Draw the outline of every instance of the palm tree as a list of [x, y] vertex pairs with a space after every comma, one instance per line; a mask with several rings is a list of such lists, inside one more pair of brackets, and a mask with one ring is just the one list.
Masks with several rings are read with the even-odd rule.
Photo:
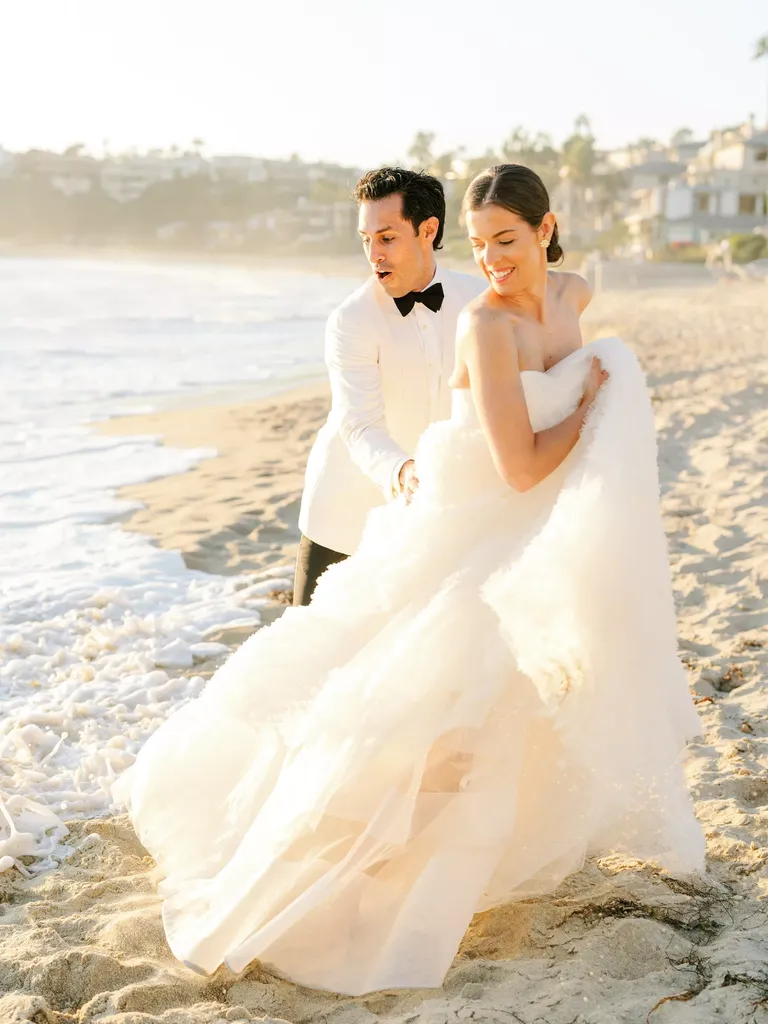
[[457, 154], [453, 151], [447, 151], [435, 157], [430, 168], [430, 172], [440, 179], [445, 180], [452, 171], [454, 162]]
[[694, 133], [689, 127], [684, 127], [676, 130], [671, 139], [671, 147], [676, 148], [694, 140]]
[[643, 149], [648, 151], [649, 157], [653, 152], [662, 147], [660, 143], [656, 138], [644, 136], [637, 140], [636, 145], [639, 149]]
[[547, 134], [539, 132], [534, 135], [521, 126], [517, 126], [502, 144], [502, 155], [505, 161], [526, 165], [539, 174], [548, 190], [552, 190], [558, 182], [558, 175], [560, 156], [555, 148], [552, 140]]
[[[755, 52], [753, 56], [754, 60], [766, 59], [767, 64], [768, 62], [768, 34], [766, 34], [757, 41]], [[768, 106], [767, 104], [766, 113], [766, 125], [768, 128]]]
[[595, 150], [595, 140], [591, 133], [588, 119], [582, 114], [575, 122], [573, 134], [566, 139], [562, 147], [562, 162], [572, 180], [583, 187], [590, 185], [593, 177], [593, 171], [597, 158]]
[[413, 166], [418, 169], [427, 170], [432, 164], [434, 159], [432, 149], [435, 138], [435, 133], [423, 131], [418, 131], [408, 151], [408, 155]]
[[576, 119], [574, 124], [575, 132], [581, 135], [591, 136], [591, 124], [587, 115], [582, 113]]

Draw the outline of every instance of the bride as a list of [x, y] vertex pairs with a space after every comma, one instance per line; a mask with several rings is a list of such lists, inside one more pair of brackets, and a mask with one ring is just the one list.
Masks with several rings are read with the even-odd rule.
[[578, 318], [590, 297], [583, 279], [547, 270], [561, 255], [556, 223], [541, 179], [523, 166], [503, 165], [483, 171], [469, 186], [463, 209], [476, 260], [490, 286], [465, 310], [460, 321], [451, 419], [430, 426], [415, 453], [420, 483], [411, 505], [392, 504], [371, 513], [359, 552], [322, 576], [310, 607], [289, 609], [279, 621], [251, 637], [212, 678], [203, 695], [180, 710], [149, 740], [115, 790], [162, 873], [163, 920], [172, 953], [193, 969], [210, 973], [222, 963], [239, 972], [255, 958], [300, 984], [356, 995], [382, 988], [439, 986], [475, 911], [549, 891], [593, 853], [615, 849], [680, 872], [702, 867], [703, 841], [685, 784], [680, 753], [698, 724], [676, 653], [674, 613], [658, 492], [653, 416], [642, 373], [632, 352], [615, 338], [582, 347]]

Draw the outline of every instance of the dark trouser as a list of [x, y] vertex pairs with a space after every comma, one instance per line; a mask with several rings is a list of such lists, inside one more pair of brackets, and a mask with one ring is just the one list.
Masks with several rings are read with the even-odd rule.
[[310, 604], [318, 578], [332, 565], [346, 559], [348, 556], [325, 547], [310, 540], [302, 534], [296, 565], [293, 602], [294, 606]]

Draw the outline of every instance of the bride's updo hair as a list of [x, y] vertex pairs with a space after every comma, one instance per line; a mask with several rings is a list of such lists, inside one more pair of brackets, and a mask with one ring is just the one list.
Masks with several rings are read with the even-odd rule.
[[[538, 230], [546, 213], [550, 211], [550, 201], [548, 192], [541, 178], [530, 168], [516, 164], [499, 164], [486, 169], [476, 176], [467, 189], [462, 206], [462, 220], [468, 211], [475, 211], [484, 205], [493, 204], [504, 208], [525, 220], [534, 230]], [[558, 228], [556, 223], [547, 252], [547, 262], [554, 263], [562, 261], [564, 254], [559, 242]]]

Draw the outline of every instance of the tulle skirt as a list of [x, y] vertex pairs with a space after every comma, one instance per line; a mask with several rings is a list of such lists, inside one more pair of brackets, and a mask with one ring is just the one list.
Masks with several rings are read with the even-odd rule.
[[642, 373], [630, 350], [611, 338], [571, 357], [548, 374], [525, 375], [525, 390], [535, 430], [570, 413], [581, 392], [588, 356], [596, 350], [611, 373], [575, 449], [556, 473], [524, 495], [500, 484], [479, 427], [466, 410], [427, 430], [417, 454], [421, 486], [412, 506], [389, 505], [372, 513], [359, 552], [323, 576], [311, 607], [294, 609], [247, 641], [214, 676], [201, 697], [181, 709], [154, 734], [114, 791], [162, 872], [163, 917], [173, 954], [198, 970], [212, 971], [224, 961], [237, 972], [256, 958], [303, 985], [356, 994], [389, 987], [438, 986], [474, 912], [551, 890], [591, 852], [616, 849], [680, 872], [702, 868], [703, 840], [685, 784], [680, 754], [698, 724], [676, 652], [674, 615], [666, 550], [659, 510], [653, 419]]

